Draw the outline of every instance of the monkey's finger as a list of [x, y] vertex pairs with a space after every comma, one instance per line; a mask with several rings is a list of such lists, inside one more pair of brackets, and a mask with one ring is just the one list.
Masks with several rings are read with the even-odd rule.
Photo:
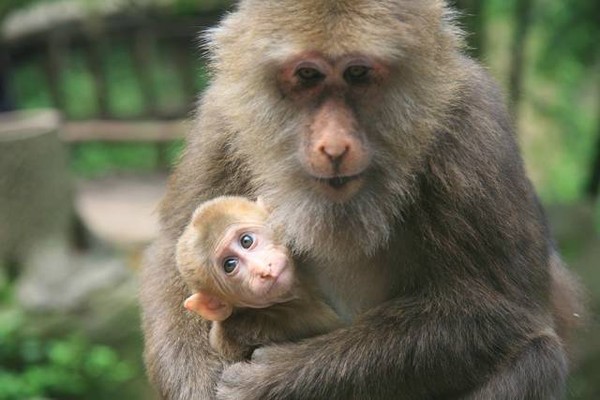
[[276, 359], [285, 359], [285, 346], [279, 345], [269, 345], [271, 346], [260, 347], [254, 350], [251, 357], [251, 362], [254, 364], [269, 364], [272, 360]]
[[217, 400], [239, 400], [246, 399], [247, 386], [252, 385], [253, 383], [254, 376], [250, 370], [251, 364], [246, 362], [239, 362], [226, 367], [221, 376], [221, 379], [217, 387]]

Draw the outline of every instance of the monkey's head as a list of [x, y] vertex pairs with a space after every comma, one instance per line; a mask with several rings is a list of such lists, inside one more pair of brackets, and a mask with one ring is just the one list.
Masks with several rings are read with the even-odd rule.
[[286, 248], [275, 241], [274, 233], [267, 225], [268, 212], [261, 202], [255, 202], [239, 197], [220, 197], [199, 205], [193, 215], [191, 221], [178, 242], [176, 253], [178, 267], [183, 277], [194, 293], [185, 303], [186, 308], [199, 314], [209, 320], [225, 320], [236, 307], [265, 308], [277, 303], [289, 301], [294, 297], [294, 280], [293, 264]]
[[[457, 90], [462, 73], [456, 61], [461, 41], [442, 0], [246, 0], [217, 28], [209, 32], [209, 48], [212, 54], [213, 82], [209, 96], [232, 131], [230, 147], [246, 163], [254, 188], [274, 206], [273, 218], [285, 224], [286, 240], [298, 250], [314, 251], [320, 244], [336, 240], [322, 247], [341, 249], [346, 254], [371, 251], [385, 244], [403, 205], [410, 201], [416, 173]], [[321, 254], [338, 258], [340, 254]]]

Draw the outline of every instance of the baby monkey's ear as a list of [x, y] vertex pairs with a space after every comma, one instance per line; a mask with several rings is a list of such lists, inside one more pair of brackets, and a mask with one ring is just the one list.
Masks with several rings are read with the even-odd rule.
[[228, 318], [232, 314], [233, 308], [231, 305], [224, 302], [217, 297], [209, 293], [203, 291], [199, 291], [186, 299], [183, 306], [189, 311], [196, 313], [206, 320], [215, 321], [222, 321]]

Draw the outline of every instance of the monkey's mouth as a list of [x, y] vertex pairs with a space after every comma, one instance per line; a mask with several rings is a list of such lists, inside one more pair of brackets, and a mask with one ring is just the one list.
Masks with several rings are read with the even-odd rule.
[[325, 184], [332, 188], [337, 190], [342, 189], [351, 182], [355, 181], [360, 179], [361, 175], [356, 175], [352, 176], [344, 176], [329, 178], [318, 178], [317, 180], [321, 183]]
[[332, 201], [338, 203], [343, 203], [349, 200], [359, 192], [365, 183], [363, 172], [359, 174], [350, 176], [338, 176], [327, 178], [313, 177], [317, 185], [316, 189]]

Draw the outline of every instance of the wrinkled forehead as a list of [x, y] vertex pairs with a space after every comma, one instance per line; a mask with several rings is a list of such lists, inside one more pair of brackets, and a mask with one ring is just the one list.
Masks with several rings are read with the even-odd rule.
[[422, 39], [431, 36], [431, 31], [441, 22], [442, 8], [440, 1], [430, 0], [367, 1], [337, 0], [282, 0], [278, 2], [272, 1], [250, 1], [243, 3], [238, 13], [233, 15], [223, 23], [221, 32], [214, 37], [218, 42], [237, 41], [241, 47], [264, 59], [285, 60], [299, 53], [310, 51], [321, 53], [325, 56], [334, 59], [349, 54], [366, 54], [384, 61], [393, 61], [403, 56], [407, 48], [421, 45]]
[[337, 24], [331, 23], [326, 26], [291, 24], [280, 27], [282, 33], [280, 39], [272, 42], [272, 58], [283, 60], [290, 58], [299, 53], [310, 51], [321, 54], [331, 59], [335, 59], [350, 54], [366, 54], [379, 59], [397, 57], [401, 52], [394, 34], [390, 30], [389, 34], [382, 35], [371, 30], [371, 25], [363, 23], [353, 23], [348, 19]]

